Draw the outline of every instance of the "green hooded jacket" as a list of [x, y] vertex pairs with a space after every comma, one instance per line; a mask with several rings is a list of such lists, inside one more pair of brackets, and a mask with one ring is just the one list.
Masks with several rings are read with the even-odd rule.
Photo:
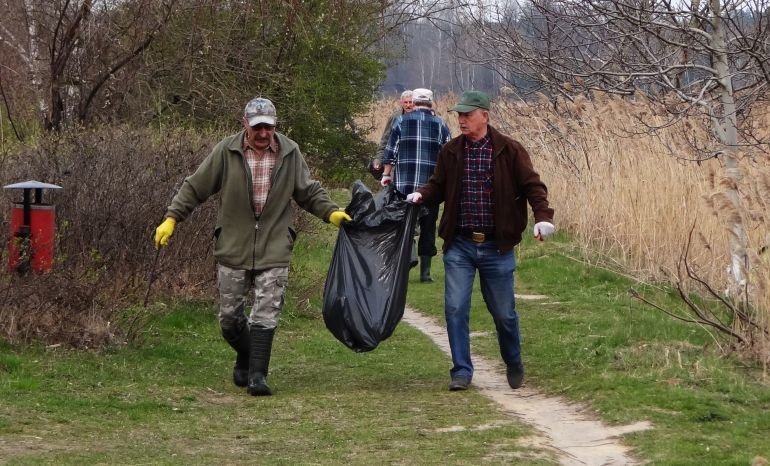
[[309, 169], [296, 143], [280, 133], [274, 133], [280, 149], [271, 176], [271, 185], [263, 210], [258, 219], [253, 208], [252, 179], [251, 172], [243, 155], [242, 143], [246, 132], [242, 131], [221, 140], [192, 175], [187, 177], [168, 209], [166, 215], [182, 222], [199, 205], [215, 194], [220, 193], [215, 234], [214, 256], [220, 264], [237, 269], [258, 270], [289, 265], [296, 233], [292, 227], [292, 199], [302, 208], [327, 222], [331, 213], [338, 208], [318, 181], [311, 178]]

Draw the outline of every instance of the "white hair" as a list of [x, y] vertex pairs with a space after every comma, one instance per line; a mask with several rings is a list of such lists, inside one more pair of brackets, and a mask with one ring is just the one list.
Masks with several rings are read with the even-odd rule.
[[411, 90], [406, 90], [402, 92], [400, 98], [403, 99], [407, 97], [412, 97], [413, 93], [413, 91]]

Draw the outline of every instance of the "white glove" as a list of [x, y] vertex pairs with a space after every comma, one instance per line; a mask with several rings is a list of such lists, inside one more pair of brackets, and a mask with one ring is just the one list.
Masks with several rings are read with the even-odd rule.
[[407, 195], [406, 200], [407, 202], [411, 203], [418, 204], [422, 203], [422, 194], [419, 192], [414, 192]]
[[392, 181], [392, 179], [391, 175], [387, 175], [383, 174], [381, 179], [380, 182], [383, 187], [385, 187], [389, 185]]
[[534, 225], [533, 234], [534, 232], [534, 237], [542, 241], [547, 237], [554, 233], [556, 227], [552, 223], [548, 222], [539, 222]]

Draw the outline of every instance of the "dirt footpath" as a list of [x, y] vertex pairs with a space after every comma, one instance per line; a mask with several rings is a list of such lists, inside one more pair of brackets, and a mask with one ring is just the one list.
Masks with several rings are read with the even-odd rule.
[[[556, 397], [543, 395], [534, 388], [525, 386], [515, 391], [508, 386], [502, 362], [493, 362], [474, 354], [474, 368], [473, 385], [483, 394], [498, 404], [503, 411], [522, 420], [540, 432], [540, 437], [525, 439], [530, 444], [553, 451], [562, 465], [633, 465], [642, 463], [628, 454], [629, 449], [622, 444], [619, 437], [627, 433], [650, 429], [651, 425], [647, 421], [625, 426], [606, 426], [593, 415], [587, 407]], [[445, 353], [451, 354], [444, 325], [407, 307], [402, 320], [429, 336]], [[524, 295], [516, 299], [528, 299]]]

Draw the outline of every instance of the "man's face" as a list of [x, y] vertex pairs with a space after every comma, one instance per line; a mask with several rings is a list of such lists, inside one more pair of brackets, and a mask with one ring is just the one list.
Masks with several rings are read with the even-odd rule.
[[246, 132], [247, 139], [250, 145], [257, 149], [262, 150], [266, 149], [272, 142], [275, 132], [275, 126], [262, 123], [258, 124], [255, 126], [249, 126], [248, 121], [244, 119], [243, 121]]
[[458, 117], [461, 133], [473, 141], [475, 141], [482, 138], [486, 134], [489, 117], [489, 112], [482, 109], [477, 109], [470, 112], [458, 112]]
[[400, 100], [400, 104], [404, 112], [407, 113], [411, 112], [414, 108], [414, 106], [413, 101], [411, 96], [407, 96], [409, 97], [405, 97]]

